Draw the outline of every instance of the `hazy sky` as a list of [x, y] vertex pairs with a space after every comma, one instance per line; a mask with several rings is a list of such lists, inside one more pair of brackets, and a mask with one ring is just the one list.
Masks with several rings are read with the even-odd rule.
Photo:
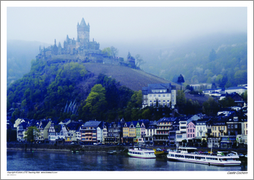
[[[85, 3], [79, 4], [71, 4], [72, 7], [65, 5], [67, 7], [56, 7], [62, 6], [59, 2], [53, 5], [47, 4], [53, 7], [35, 7], [36, 3], [33, 7], [7, 7], [7, 39], [13, 39], [33, 41], [38, 41], [53, 44], [55, 38], [57, 42], [63, 43], [67, 35], [71, 38], [77, 38], [77, 24], [84, 17], [85, 22], [90, 24], [90, 40], [98, 41], [102, 47], [105, 44], [119, 42], [133, 43], [138, 42], [153, 42], [158, 43], [162, 41], [172, 42], [201, 35], [208, 33], [221, 32], [247, 32], [247, 7], [234, 7], [229, 3], [227, 3], [228, 7], [222, 4], [223, 7], [217, 7], [221, 5], [219, 4], [215, 7], [208, 4], [207, 7], [178, 7], [184, 5], [183, 3], [175, 7], [167, 7], [171, 4], [161, 4], [157, 7], [150, 5], [152, 7], [144, 7], [149, 5], [142, 3], [138, 6], [134, 4], [134, 7], [118, 5], [114, 8], [115, 4], [106, 4], [106, 7], [81, 7], [88, 5]], [[96, 3], [91, 6], [99, 6]], [[31, 6], [29, 3], [27, 6]]]

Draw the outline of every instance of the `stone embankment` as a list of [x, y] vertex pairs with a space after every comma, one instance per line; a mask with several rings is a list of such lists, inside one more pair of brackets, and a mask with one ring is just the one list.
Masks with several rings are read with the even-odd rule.
[[61, 152], [72, 151], [103, 151], [107, 152], [112, 150], [121, 151], [128, 151], [126, 150], [130, 147], [126, 146], [114, 146], [96, 145], [63, 145], [45, 144], [35, 144], [17, 143], [8, 143], [7, 146], [7, 150], [12, 150], [31, 151], [57, 151]]
[[[32, 151], [60, 151], [58, 152], [78, 151], [82, 152], [83, 151], [102, 151], [106, 152], [110, 151], [115, 150], [118, 152], [127, 152], [127, 151], [130, 146], [117, 146], [97, 145], [80, 145], [60, 144], [36, 144], [18, 143], [7, 143], [7, 150], [13, 150]], [[235, 151], [238, 153], [247, 154], [247, 148], [245, 148], [223, 149], [213, 148], [213, 152], [217, 152], [219, 150], [231, 151]], [[159, 148], [164, 149], [176, 149], [173, 147], [155, 147], [149, 146], [146, 148], [153, 149]], [[200, 147], [199, 146], [198, 151], [203, 151], [203, 152], [212, 150], [210, 148]]]

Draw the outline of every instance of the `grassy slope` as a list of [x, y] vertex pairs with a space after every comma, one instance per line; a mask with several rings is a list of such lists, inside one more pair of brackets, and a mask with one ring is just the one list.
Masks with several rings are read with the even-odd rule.
[[[101, 73], [113, 78], [117, 80], [116, 81], [120, 82], [120, 84], [125, 86], [135, 91], [142, 90], [142, 87], [146, 87], [148, 84], [159, 83], [170, 83], [170, 81], [166, 80], [150, 74], [144, 72], [144, 71], [133, 69], [126, 67], [122, 66], [112, 65], [93, 63], [87, 63], [85, 64], [84, 64], [87, 70], [93, 73], [97, 76]], [[178, 86], [176, 87], [180, 86], [176, 84], [171, 82], [172, 84]]]

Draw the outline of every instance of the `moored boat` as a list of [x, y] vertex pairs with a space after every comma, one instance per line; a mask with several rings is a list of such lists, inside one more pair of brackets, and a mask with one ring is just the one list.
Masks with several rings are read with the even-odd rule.
[[157, 148], [158, 149], [153, 149], [154, 151], [155, 156], [158, 157], [162, 157], [167, 156], [168, 152], [168, 151], [163, 149]]
[[154, 150], [150, 149], [146, 149], [138, 148], [134, 147], [136, 148], [130, 148], [128, 151], [128, 155], [132, 157], [141, 158], [151, 158], [149, 159], [153, 158], [157, 158], [156, 157], [154, 153]]
[[210, 165], [227, 166], [237, 166], [241, 164], [241, 162], [237, 153], [238, 152], [231, 151], [230, 153], [226, 154], [216, 153], [218, 154], [204, 154], [198, 153], [196, 148], [181, 147], [174, 151], [169, 151], [167, 157], [168, 160], [185, 161], [183, 162], [197, 163]]
[[108, 155], [112, 155], [117, 154], [117, 151], [115, 150], [111, 150], [113, 151], [108, 151], [107, 153]]

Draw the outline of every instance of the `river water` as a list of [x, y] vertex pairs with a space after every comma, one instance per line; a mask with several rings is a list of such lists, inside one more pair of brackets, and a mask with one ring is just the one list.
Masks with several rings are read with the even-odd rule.
[[243, 166], [228, 167], [210, 166], [206, 165], [189, 163], [168, 161], [167, 159], [144, 159], [129, 157], [126, 155], [119, 154], [115, 155], [109, 155], [105, 152], [85, 152], [77, 154], [74, 154], [70, 152], [39, 152], [11, 151], [7, 151], [7, 171], [247, 171], [247, 167], [242, 165]]

